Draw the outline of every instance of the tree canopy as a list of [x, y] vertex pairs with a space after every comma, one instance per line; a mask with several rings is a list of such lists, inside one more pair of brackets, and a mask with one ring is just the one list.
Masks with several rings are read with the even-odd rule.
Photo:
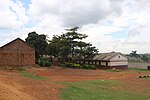
[[84, 42], [82, 40], [88, 37], [86, 34], [82, 34], [77, 32], [79, 27], [73, 27], [75, 28], [66, 29], [67, 32], [62, 34], [63, 35], [57, 36], [59, 35], [54, 35], [52, 39], [49, 44], [49, 47], [52, 47], [48, 49], [52, 49], [55, 53], [52, 55], [59, 56], [65, 59], [70, 58], [75, 59], [77, 58], [82, 59], [86, 59], [84, 58], [88, 59], [92, 58], [94, 55], [98, 53], [98, 49], [95, 49], [97, 48], [91, 45], [93, 44]]
[[88, 37], [86, 34], [84, 34], [78, 33], [78, 31], [79, 27], [72, 27], [74, 28], [66, 29], [66, 33], [62, 33], [61, 35], [53, 35], [52, 39], [47, 41], [46, 36], [47, 35], [41, 34], [43, 35], [39, 35], [35, 32], [31, 32], [29, 33], [27, 38], [25, 39], [28, 44], [29, 44], [36, 49], [36, 57], [37, 59], [41, 56], [39, 55], [50, 55], [56, 57], [60, 57], [64, 59], [69, 59], [67, 58], [76, 59], [89, 59], [93, 58], [94, 55], [98, 53], [98, 49], [95, 49], [97, 48], [91, 45], [93, 44], [84, 42], [82, 40]]
[[46, 49], [48, 45], [46, 38], [46, 35], [43, 34], [39, 35], [35, 32], [31, 32], [27, 35], [29, 36], [25, 39], [28, 44], [35, 48], [36, 52], [36, 59], [38, 59], [40, 55], [42, 55], [46, 53]]

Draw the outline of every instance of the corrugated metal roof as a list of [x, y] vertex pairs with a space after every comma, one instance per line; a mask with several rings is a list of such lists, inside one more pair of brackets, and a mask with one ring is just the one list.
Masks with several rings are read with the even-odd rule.
[[93, 60], [109, 60], [113, 57], [119, 54], [123, 55], [121, 53], [117, 52], [112, 52], [110, 53], [100, 53], [93, 58]]

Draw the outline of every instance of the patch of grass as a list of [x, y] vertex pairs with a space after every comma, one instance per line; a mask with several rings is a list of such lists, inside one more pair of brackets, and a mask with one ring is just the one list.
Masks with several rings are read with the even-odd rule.
[[10, 71], [11, 70], [22, 71], [26, 71], [28, 69], [26, 68], [20, 67], [16, 67], [6, 66], [2, 66], [1, 68], [0, 66], [0, 70]]
[[111, 80], [94, 80], [90, 81], [75, 82], [63, 83], [66, 87], [61, 89], [62, 92], [61, 92], [60, 96], [62, 100], [146, 100], [150, 99], [150, 97], [149, 92], [147, 95], [145, 94], [140, 93], [136, 91], [131, 90], [129, 89], [127, 90], [123, 88], [126, 84], [121, 83], [117, 81]]
[[123, 71], [118, 69], [112, 70], [113, 69], [109, 69], [105, 71], [112, 72], [121, 72]]
[[37, 68], [41, 68], [41, 66], [39, 65], [34, 66]]
[[128, 70], [130, 70], [140, 72], [150, 72], [150, 70], [137, 68], [128, 68]]
[[38, 80], [47, 80], [47, 78], [45, 77], [39, 76], [31, 73], [20, 71], [19, 74], [21, 76], [33, 79]]
[[22, 71], [26, 71], [28, 69], [26, 68], [19, 68], [15, 70]]

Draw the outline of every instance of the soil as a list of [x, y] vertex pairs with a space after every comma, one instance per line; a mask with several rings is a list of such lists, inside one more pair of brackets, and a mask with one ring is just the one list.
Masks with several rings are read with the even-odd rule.
[[97, 80], [95, 79], [104, 80], [118, 80], [130, 85], [131, 88], [133, 86], [137, 88], [137, 91], [145, 91], [141, 89], [148, 88], [150, 88], [150, 83], [149, 85], [150, 80], [142, 79], [137, 78], [141, 75], [147, 75], [149, 74], [128, 70], [127, 70], [119, 72], [111, 72], [103, 70], [92, 70], [76, 69], [64, 68], [56, 66], [54, 66], [50, 68], [32, 68], [26, 71], [30, 72], [28, 73], [33, 73], [38, 75], [43, 76], [48, 78], [48, 80], [34, 80], [29, 78], [23, 77], [18, 75], [17, 71], [4, 71], [0, 70], [0, 100], [59, 100], [60, 98], [59, 99], [60, 88], [64, 87], [63, 86], [62, 84], [59, 84], [59, 82], [76, 82], [86, 80]]

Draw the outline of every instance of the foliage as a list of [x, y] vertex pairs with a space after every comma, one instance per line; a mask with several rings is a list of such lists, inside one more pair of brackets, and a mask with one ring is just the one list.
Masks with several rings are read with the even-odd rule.
[[42, 55], [46, 53], [46, 49], [48, 44], [46, 39], [46, 35], [43, 34], [39, 35], [35, 32], [31, 32], [27, 35], [29, 36], [25, 39], [28, 44], [35, 48], [36, 52], [36, 60], [38, 60], [41, 54]]
[[93, 65], [87, 65], [89, 64], [82, 65], [74, 63], [62, 62], [64, 63], [60, 63], [60, 66], [65, 67], [72, 68], [76, 68], [89, 69], [95, 69], [97, 68]]
[[50, 66], [52, 65], [52, 62], [47, 58], [41, 58], [43, 57], [39, 58], [38, 63], [39, 65], [43, 67]]
[[130, 70], [140, 72], [146, 72], [150, 73], [150, 70], [137, 68], [127, 68]]
[[73, 67], [76, 68], [81, 68], [81, 65], [79, 64], [73, 64]]
[[[65, 61], [68, 61], [66, 60], [71, 59], [73, 61], [75, 59], [91, 59], [98, 53], [98, 49], [95, 49], [97, 48], [91, 45], [93, 44], [84, 42], [82, 40], [88, 37], [86, 34], [82, 34], [77, 32], [79, 28], [80, 27], [73, 27], [75, 28], [66, 29], [67, 32], [60, 35], [53, 35], [52, 40], [47, 40], [46, 38], [47, 36], [43, 34], [39, 35], [35, 32], [31, 32], [29, 33], [27, 38], [25, 39], [28, 44], [35, 48], [36, 52], [36, 62], [38, 62], [38, 60], [41, 56], [46, 55], [50, 55], [52, 58], [52, 56], [61, 58]], [[45, 62], [46, 61], [42, 62], [45, 63]]]
[[63, 35], [57, 36], [59, 35], [54, 35], [51, 41], [48, 42], [50, 42], [47, 48], [47, 52], [52, 55], [56, 57], [58, 57], [58, 56], [64, 59], [72, 58], [72, 60], [78, 58], [92, 58], [96, 53], [97, 55], [98, 51], [95, 46], [94, 48], [91, 43], [87, 43], [80, 40], [87, 38], [87, 35], [85, 34], [78, 33], [77, 31], [79, 27], [73, 27], [75, 28], [67, 29], [66, 28], [67, 32], [62, 34]]
[[86, 69], [95, 69], [97, 68], [93, 65], [88, 65], [87, 64], [83, 65], [83, 68]]
[[127, 57], [130, 63], [131, 62], [150, 62], [150, 54], [137, 54], [137, 53], [136, 49], [135, 51], [133, 51], [128, 55], [127, 56]]
[[74, 68], [81, 68], [81, 65], [80, 64], [72, 63], [64, 62], [59, 65], [63, 67]]
[[137, 55], [137, 50], [133, 51], [130, 53], [130, 56], [137, 57], [139, 57], [138, 53]]
[[122, 83], [114, 80], [93, 80], [91, 81], [87, 81], [75, 82], [63, 83], [66, 87], [61, 89], [61, 91], [62, 91], [60, 95], [62, 99], [63, 100], [148, 100], [150, 97], [149, 93], [150, 93], [150, 91], [145, 93], [140, 92], [142, 91], [137, 91], [137, 88], [128, 88], [128, 85]]
[[118, 69], [112, 70], [114, 69], [109, 69], [105, 71], [112, 72], [122, 72], [122, 70]]
[[17, 67], [7, 66], [1, 66], [0, 69], [1, 70], [9, 71], [10, 70], [22, 71], [26, 71], [28, 68], [21, 67]]
[[31, 73], [20, 71], [19, 74], [21, 76], [33, 79], [38, 80], [47, 80], [47, 78], [33, 74]]
[[141, 59], [145, 62], [149, 62], [150, 61], [150, 57], [149, 57], [146, 55], [142, 55]]

